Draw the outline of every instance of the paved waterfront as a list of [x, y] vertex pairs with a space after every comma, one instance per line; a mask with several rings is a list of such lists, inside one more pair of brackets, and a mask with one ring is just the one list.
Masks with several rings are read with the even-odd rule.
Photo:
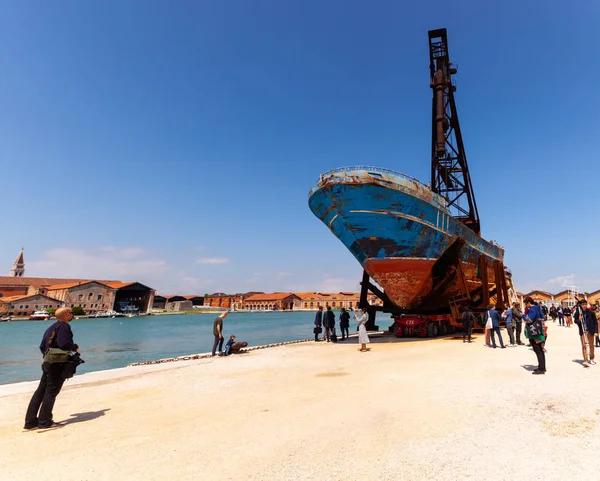
[[[81, 347], [81, 355], [87, 362], [80, 367], [82, 373], [123, 367], [132, 363], [210, 351], [213, 343], [212, 324], [217, 314], [195, 314], [106, 319], [82, 319], [71, 322], [75, 340]], [[251, 346], [311, 338], [315, 312], [291, 312], [243, 313], [234, 312], [227, 317], [224, 328], [225, 337], [235, 333], [240, 341], [246, 341]], [[0, 361], [0, 384], [38, 379], [40, 375], [41, 356], [38, 347], [43, 333], [50, 323], [37, 321], [0, 323], [0, 338], [4, 341]]]
[[[372, 352], [358, 353], [356, 344], [309, 343], [257, 351], [233, 357], [128, 368], [112, 372], [87, 374], [71, 381], [57, 399], [54, 419], [68, 423], [64, 428], [44, 433], [20, 433], [23, 413], [35, 383], [0, 387], [0, 472], [4, 479], [38, 479], [50, 472], [60, 472], [63, 480], [142, 479], [271, 480], [275, 479], [352, 480], [492, 479], [597, 480], [596, 453], [600, 452], [600, 404], [597, 393], [600, 365], [585, 370], [577, 361], [581, 355], [576, 329], [561, 328], [550, 323], [547, 376], [532, 376], [528, 370], [536, 355], [527, 347], [490, 350], [482, 347], [482, 334], [469, 346], [456, 339], [371, 343]], [[43, 451], [45, 462], [32, 462]]]

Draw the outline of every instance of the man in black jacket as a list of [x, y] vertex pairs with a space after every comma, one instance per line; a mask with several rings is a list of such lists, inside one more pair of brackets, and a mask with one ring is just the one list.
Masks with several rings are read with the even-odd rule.
[[464, 344], [468, 338], [468, 343], [471, 343], [471, 335], [474, 322], [475, 318], [472, 312], [469, 307], [465, 305], [462, 308], [463, 313], [461, 318], [462, 322], [463, 330], [463, 342]]
[[598, 324], [594, 312], [590, 309], [588, 309], [587, 300], [581, 300], [575, 308], [574, 316], [574, 320], [579, 329], [579, 334], [582, 346], [583, 362], [584, 367], [596, 364], [595, 359], [594, 335], [598, 332]]
[[330, 343], [331, 335], [335, 327], [335, 316], [331, 308], [331, 306], [327, 306], [327, 310], [324, 314], [324, 338]]
[[314, 330], [315, 338], [315, 342], [318, 342], [319, 340], [318, 336], [320, 331], [318, 330], [322, 329], [323, 321], [323, 308], [322, 306], [318, 306], [318, 310], [316, 314], [314, 323], [315, 327]]
[[347, 338], [349, 337], [349, 324], [350, 316], [346, 309], [342, 307], [341, 309], [340, 318], [340, 328], [342, 336], [341, 339], [343, 341]]
[[517, 345], [525, 345], [521, 340], [522, 324], [523, 313], [520, 308], [520, 303], [514, 302], [512, 306], [512, 321], [515, 329]]
[[[56, 398], [60, 391], [65, 379], [63, 373], [65, 362], [42, 362], [42, 368], [43, 374], [37, 389], [32, 397], [27, 410], [24, 429], [28, 430], [52, 428], [54, 424], [52, 412]], [[73, 314], [70, 308], [61, 308], [56, 311], [55, 316], [57, 321], [45, 331], [39, 349], [44, 356], [49, 348], [57, 348], [66, 351], [78, 351], [78, 345], [73, 342], [73, 335], [69, 323], [73, 318]]]

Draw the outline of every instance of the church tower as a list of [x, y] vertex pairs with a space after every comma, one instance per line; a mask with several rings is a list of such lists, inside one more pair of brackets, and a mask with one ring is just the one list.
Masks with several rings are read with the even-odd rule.
[[13, 277], [23, 277], [25, 272], [24, 254], [23, 249], [22, 249], [13, 266], [10, 276]]

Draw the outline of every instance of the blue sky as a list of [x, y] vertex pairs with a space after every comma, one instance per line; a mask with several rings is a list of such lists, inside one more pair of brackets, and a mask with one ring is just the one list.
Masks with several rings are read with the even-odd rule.
[[348, 251], [307, 208], [307, 193], [323, 171], [346, 165], [369, 164], [390, 168], [429, 182], [431, 92], [429, 86], [427, 30], [447, 27], [451, 59], [458, 64], [456, 100], [485, 238], [494, 239], [506, 248], [505, 263], [513, 270], [518, 288], [560, 291], [565, 278], [587, 290], [599, 289], [597, 191], [600, 90], [593, 84], [600, 76], [595, 33], [600, 16], [600, 4], [593, 1], [451, 2], [405, 2], [216, 0], [210, 1], [3, 2], [0, 23], [0, 164], [2, 216], [0, 271], [8, 272], [21, 246], [25, 246], [28, 275], [75, 276], [142, 280], [164, 293], [187, 292], [357, 289], [362, 270]]

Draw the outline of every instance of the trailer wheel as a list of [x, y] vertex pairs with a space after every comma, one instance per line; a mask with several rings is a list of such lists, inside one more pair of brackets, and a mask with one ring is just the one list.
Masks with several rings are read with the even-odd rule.
[[440, 335], [446, 335], [448, 331], [448, 327], [446, 323], [446, 321], [442, 321], [439, 326], [439, 331]]
[[431, 338], [436, 337], [438, 334], [438, 328], [437, 324], [431, 321], [429, 321], [427, 325], [427, 336]]

